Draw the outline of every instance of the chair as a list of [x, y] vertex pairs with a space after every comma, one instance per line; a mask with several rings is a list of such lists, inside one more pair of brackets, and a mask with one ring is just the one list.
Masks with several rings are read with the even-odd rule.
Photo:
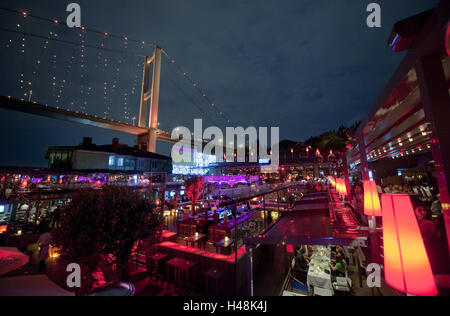
[[291, 264], [290, 276], [299, 283], [304, 284], [304, 285], [307, 284], [307, 277], [308, 271], [306, 270], [299, 269], [295, 268], [295, 258], [293, 258]]
[[[336, 292], [338, 292], [349, 293], [351, 290], [351, 279], [350, 279], [347, 277], [337, 277], [336, 280], [337, 281], [333, 283], [333, 287]], [[350, 283], [347, 281], [350, 280]]]
[[151, 285], [154, 285], [159, 288], [162, 288], [164, 284], [164, 277], [163, 275], [159, 273], [158, 264], [155, 262], [153, 262], [151, 269], [150, 271], [149, 269], [149, 281]]

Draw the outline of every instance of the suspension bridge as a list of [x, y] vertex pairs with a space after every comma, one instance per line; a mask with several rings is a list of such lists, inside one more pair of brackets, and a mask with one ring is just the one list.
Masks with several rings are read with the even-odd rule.
[[[193, 106], [192, 113], [208, 120], [217, 126], [216, 118], [227, 125], [232, 122], [217, 105], [211, 101], [205, 92], [164, 49], [153, 43], [82, 27], [71, 29], [61, 20], [34, 15], [26, 11], [18, 11], [0, 7], [0, 13], [3, 17], [0, 23], [0, 72], [4, 75], [0, 80], [0, 108], [103, 128], [137, 136], [137, 144], [142, 151], [156, 152], [156, 141], [177, 142], [183, 139], [172, 139], [171, 133], [160, 128], [159, 112], [160, 108], [161, 78], [162, 72], [175, 90], [169, 90], [178, 92], [187, 104]], [[168, 126], [177, 123], [171, 120], [165, 126], [174, 127], [179, 125]], [[170, 104], [174, 104], [174, 98], [167, 98]], [[171, 65], [163, 68], [163, 61]]]

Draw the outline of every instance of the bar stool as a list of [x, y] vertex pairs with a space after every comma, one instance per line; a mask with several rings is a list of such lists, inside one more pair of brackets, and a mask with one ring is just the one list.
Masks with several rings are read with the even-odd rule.
[[219, 293], [223, 292], [223, 280], [224, 272], [221, 270], [216, 268], [212, 268], [205, 272], [206, 288], [206, 297], [207, 295], [208, 297], [210, 288], [209, 283], [210, 285], [210, 279], [212, 280], [211, 281], [214, 286], [214, 295], [218, 297]]
[[159, 288], [163, 288], [164, 284], [164, 277], [163, 275], [159, 273], [158, 264], [157, 262], [154, 262], [154, 266], [153, 270], [150, 275], [150, 284], [154, 285]]

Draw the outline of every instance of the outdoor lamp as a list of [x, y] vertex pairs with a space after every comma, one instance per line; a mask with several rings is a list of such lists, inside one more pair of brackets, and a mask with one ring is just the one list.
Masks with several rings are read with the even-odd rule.
[[363, 182], [364, 188], [364, 214], [368, 216], [380, 216], [382, 215], [380, 202], [376, 185], [375, 181], [371, 180], [366, 180]]
[[347, 190], [345, 182], [345, 180], [340, 178], [339, 181], [339, 185], [338, 183], [339, 187], [338, 192], [341, 193], [339, 194], [344, 196], [347, 195]]
[[423, 241], [409, 195], [405, 194], [382, 194], [382, 201], [383, 234], [384, 250], [385, 279], [388, 284], [395, 289], [408, 294], [420, 296], [434, 296], [438, 294], [435, 282]]

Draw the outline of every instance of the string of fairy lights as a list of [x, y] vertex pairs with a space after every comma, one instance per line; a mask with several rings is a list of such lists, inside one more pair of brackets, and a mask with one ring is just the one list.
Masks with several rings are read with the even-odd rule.
[[86, 113], [86, 108], [87, 102], [85, 94], [85, 74], [84, 70], [85, 64], [85, 48], [84, 31], [82, 28], [79, 35], [80, 39], [81, 46], [80, 44], [80, 110], [82, 113]]
[[196, 89], [203, 99], [207, 102], [209, 106], [213, 108], [226, 123], [230, 123], [232, 122], [230, 118], [226, 115], [224, 113], [207, 95], [205, 91], [190, 77], [176, 61], [176, 60], [169, 55], [163, 48], [162, 50], [163, 54], [168, 58], [171, 64], [173, 64], [180, 73], [188, 82], [192, 84], [192, 86]]
[[[123, 115], [125, 122], [129, 122], [129, 117], [130, 117], [128, 105], [128, 89], [126, 88], [124, 89], [123, 90], [123, 97], [122, 95], [123, 100], [124, 108], [123, 106], [124, 112], [123, 110]], [[128, 48], [128, 40], [124, 40], [123, 43], [124, 49], [127, 50]]]
[[[61, 82], [57, 97], [56, 103], [59, 105], [60, 102], [64, 92], [65, 92], [66, 84], [68, 80], [69, 75], [72, 70], [73, 65], [75, 60], [75, 57], [76, 47], [74, 47], [72, 53], [66, 66], [66, 68], [64, 72], [64, 76]], [[70, 110], [73, 110], [74, 102], [75, 101], [71, 101], [70, 104]]]
[[[144, 65], [144, 62], [140, 63], [138, 63], [136, 67], [138, 68], [134, 77], [133, 84], [131, 90], [131, 97], [133, 97], [135, 96], [137, 92], [136, 90], [138, 87], [139, 74], [139, 70], [141, 70]], [[130, 115], [129, 119], [131, 120], [131, 124], [133, 125], [137, 125], [136, 123], [137, 117], [135, 116], [131, 117], [131, 114], [128, 115]]]
[[[75, 42], [58, 38], [57, 32], [50, 32], [50, 35], [44, 36], [19, 30], [14, 30], [0, 27], [0, 30], [8, 32], [14, 32], [22, 36], [23, 41], [22, 46], [22, 54], [25, 54], [25, 47], [26, 37], [31, 37], [40, 38], [46, 41], [47, 46], [51, 40], [80, 47], [80, 68], [85, 68], [85, 60], [86, 48], [98, 49], [98, 53], [97, 57], [103, 61], [104, 69], [105, 74], [111, 62], [108, 58], [104, 58], [102, 51], [108, 51], [123, 54], [127, 54], [143, 58], [147, 55], [131, 52], [129, 50], [129, 43], [135, 43], [139, 45], [142, 50], [148, 47], [157, 48], [156, 43], [134, 39], [128, 36], [118, 35], [89, 28], [82, 25], [80, 35], [81, 41]], [[196, 81], [163, 49], [162, 48], [163, 55], [167, 57], [169, 61], [178, 71], [192, 86], [209, 106], [227, 123], [231, 123], [231, 119], [224, 113], [218, 105], [214, 103]], [[116, 74], [110, 83], [104, 80], [103, 89], [105, 110], [103, 114], [105, 118], [111, 114], [111, 101], [112, 95], [117, 88], [117, 77], [121, 73], [120, 68], [123, 62], [121, 56], [118, 60], [119, 65], [115, 70]], [[127, 121], [131, 121], [134, 125], [136, 122], [136, 117], [131, 117], [128, 100], [137, 93], [139, 75], [136, 75], [131, 90], [123, 89], [122, 98], [124, 102], [123, 118]], [[21, 11], [0, 7], [0, 11], [3, 11], [20, 15], [25, 19], [31, 18], [50, 23], [57, 27], [67, 27], [67, 24], [60, 19], [53, 19], [31, 14], [27, 11]], [[92, 95], [92, 86], [90, 82], [87, 86], [85, 74], [81, 71], [80, 78], [80, 104], [79, 108], [82, 113], [86, 113], [86, 107], [88, 103], [88, 96]], [[63, 92], [68, 83], [66, 78], [58, 81], [56, 74], [52, 78], [52, 94], [57, 104], [60, 104]], [[100, 46], [86, 44], [85, 39], [85, 33], [90, 33], [104, 36]], [[119, 50], [105, 47], [104, 41], [109, 38], [122, 40], [124, 50]], [[65, 73], [70, 72], [73, 67], [75, 58], [71, 56]], [[55, 70], [58, 58], [55, 52], [51, 57], [52, 69]], [[20, 81], [22, 90], [25, 89], [26, 80], [22, 71]], [[70, 109], [74, 111], [74, 102], [70, 102]], [[138, 63], [137, 68], [143, 67], [143, 63]]]

